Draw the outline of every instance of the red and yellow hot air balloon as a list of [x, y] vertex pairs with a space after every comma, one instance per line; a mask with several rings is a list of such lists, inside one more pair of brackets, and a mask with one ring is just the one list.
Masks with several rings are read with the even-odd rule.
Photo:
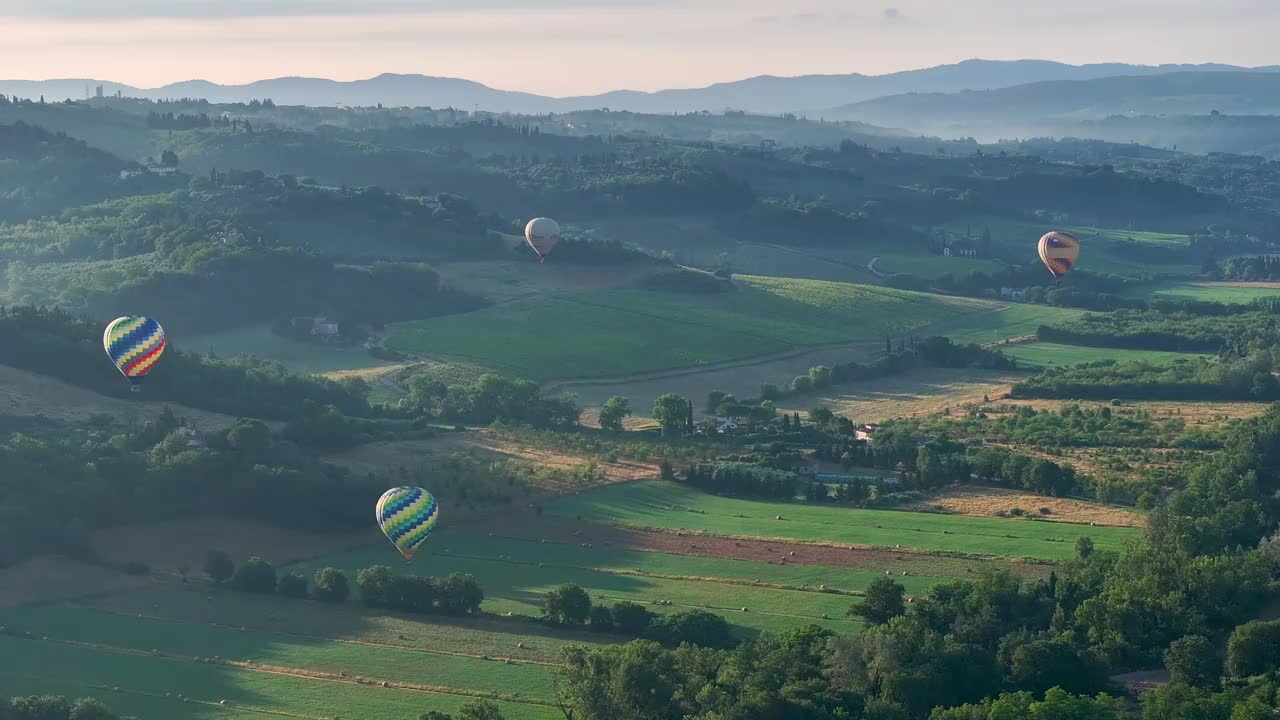
[[1080, 252], [1080, 241], [1070, 233], [1059, 231], [1051, 231], [1040, 238], [1038, 249], [1041, 260], [1059, 282], [1075, 264]]
[[526, 241], [538, 256], [541, 262], [545, 261], [546, 256], [553, 249], [560, 239], [560, 226], [556, 221], [545, 217], [539, 217], [532, 220], [526, 225], [525, 232]]

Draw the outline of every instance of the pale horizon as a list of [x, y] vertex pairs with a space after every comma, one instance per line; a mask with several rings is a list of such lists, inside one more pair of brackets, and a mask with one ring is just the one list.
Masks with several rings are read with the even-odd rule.
[[140, 0], [121, 7], [108, 0], [86, 7], [76, 0], [0, 0], [0, 74], [6, 79], [98, 79], [147, 89], [196, 78], [226, 85], [283, 77], [319, 77], [348, 82], [388, 73], [463, 78], [501, 89], [561, 97], [621, 90], [653, 91], [670, 88], [694, 88], [761, 75], [882, 74], [980, 58], [990, 60], [1036, 59], [1078, 64], [1117, 62], [1151, 65], [1217, 63], [1251, 66], [1280, 64], [1273, 38], [1280, 27], [1280, 4], [1269, 0], [1223, 0], [1208, 8], [1201, 0], [1078, 0], [1066, 7], [1031, 7], [1021, 0], [990, 0], [961, 9], [948, 0], [878, 0], [874, 2], [726, 0], [483, 0], [378, 0], [357, 5], [321, 0]]

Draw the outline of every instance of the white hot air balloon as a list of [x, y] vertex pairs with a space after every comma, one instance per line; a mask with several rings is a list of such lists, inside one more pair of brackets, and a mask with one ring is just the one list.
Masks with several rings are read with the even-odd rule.
[[533, 218], [526, 226], [525, 231], [526, 241], [539, 257], [542, 263], [546, 257], [559, 241], [560, 237], [560, 227], [557, 221], [544, 217]]

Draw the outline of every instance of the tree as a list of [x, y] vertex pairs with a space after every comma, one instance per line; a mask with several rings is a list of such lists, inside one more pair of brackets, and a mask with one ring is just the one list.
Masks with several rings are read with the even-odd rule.
[[879, 576], [868, 586], [863, 600], [850, 608], [849, 614], [859, 616], [873, 624], [882, 624], [902, 614], [905, 610], [904, 597], [905, 589], [903, 585], [886, 576]]
[[716, 413], [721, 404], [729, 397], [725, 392], [718, 390], [713, 390], [708, 393], [705, 407], [705, 411], [710, 414]]
[[623, 419], [633, 414], [629, 407], [629, 402], [626, 398], [615, 396], [608, 399], [603, 405], [599, 415], [599, 424], [604, 429], [618, 432], [623, 429]]
[[162, 151], [160, 164], [165, 167], [176, 168], [179, 163], [179, 159], [176, 153], [170, 149], [166, 149]]
[[714, 648], [727, 648], [735, 645], [730, 625], [723, 616], [704, 610], [686, 610], [658, 616], [653, 619], [643, 637], [668, 645], [675, 646], [684, 643]]
[[306, 598], [308, 589], [307, 582], [304, 576], [296, 572], [289, 572], [280, 577], [277, 583], [276, 593], [282, 596], [294, 598]]
[[1065, 641], [1055, 639], [1030, 642], [1014, 650], [1009, 677], [1017, 687], [1030, 691], [1037, 695], [1056, 687], [1079, 694], [1092, 694], [1105, 688], [1106, 680], [1104, 669], [1096, 659], [1086, 651], [1082, 653]]
[[612, 608], [612, 621], [619, 631], [632, 636], [639, 637], [645, 633], [655, 616], [640, 604], [627, 601], [622, 601], [615, 604]]
[[472, 700], [461, 706], [455, 716], [454, 720], [505, 720], [498, 706], [488, 700]]
[[276, 588], [276, 573], [272, 563], [257, 557], [252, 557], [237, 569], [232, 579], [232, 585], [234, 589], [244, 592], [263, 593], [273, 593]]
[[591, 600], [589, 594], [579, 586], [575, 584], [567, 584], [546, 593], [543, 610], [543, 615], [550, 624], [557, 625], [580, 625], [588, 620], [591, 608]]
[[810, 391], [813, 386], [811, 378], [807, 375], [801, 375], [794, 378], [791, 384], [792, 391], [798, 393], [804, 393]]
[[218, 550], [211, 550], [206, 554], [205, 573], [216, 583], [224, 583], [232, 577], [235, 571], [235, 566], [228, 553]]
[[666, 393], [656, 399], [653, 408], [653, 418], [661, 425], [663, 437], [678, 437], [686, 426], [688, 409], [685, 399], [676, 393]]
[[1227, 668], [1231, 676], [1239, 678], [1274, 672], [1280, 668], [1280, 620], [1275, 621], [1257, 621], [1246, 623], [1235, 628], [1228, 640], [1228, 651]]
[[418, 720], [453, 720], [453, 716], [436, 711], [429, 711], [419, 716]]
[[590, 630], [597, 632], [607, 632], [613, 629], [614, 625], [613, 617], [609, 607], [601, 605], [591, 606], [589, 614], [588, 625]]
[[808, 410], [808, 416], [810, 421], [818, 428], [823, 428], [834, 418], [834, 414], [832, 410], [824, 406], [815, 406]]
[[1076, 557], [1082, 560], [1088, 560], [1094, 553], [1094, 544], [1092, 540], [1089, 536], [1081, 536], [1076, 540], [1074, 549]]
[[660, 476], [662, 480], [669, 481], [673, 481], [677, 478], [673, 467], [669, 460], [664, 457], [660, 464]]
[[824, 388], [828, 386], [832, 383], [832, 370], [829, 366], [819, 365], [810, 368], [809, 375], [813, 388], [818, 389]]
[[1207, 638], [1197, 635], [1189, 635], [1173, 642], [1163, 655], [1165, 667], [1169, 670], [1172, 682], [1208, 689], [1217, 685], [1222, 671], [1221, 663], [1212, 644]]
[[[90, 698], [77, 699], [70, 709], [67, 720], [120, 720], [118, 716], [109, 710], [106, 705], [96, 699]], [[0, 717], [3, 717], [3, 712], [0, 712]]]
[[316, 600], [327, 603], [338, 604], [344, 602], [349, 595], [350, 589], [347, 577], [342, 571], [331, 567], [327, 567], [317, 571], [313, 578], [313, 595]]
[[[380, 608], [390, 607], [394, 600], [393, 593], [395, 581], [395, 577], [388, 566], [377, 565], [362, 569], [357, 575], [356, 584], [361, 596], [361, 600], [367, 607]], [[317, 581], [316, 586], [318, 591], [321, 583]]]
[[446, 614], [461, 615], [477, 613], [484, 598], [484, 592], [473, 576], [453, 573], [441, 579], [436, 583], [437, 603], [439, 612]]

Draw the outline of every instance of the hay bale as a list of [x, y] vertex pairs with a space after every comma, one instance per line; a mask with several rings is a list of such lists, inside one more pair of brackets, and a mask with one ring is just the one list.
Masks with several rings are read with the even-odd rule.
[[776, 515], [775, 518], [777, 520], [781, 520], [783, 519], [781, 515]]
[[901, 574], [901, 576], [907, 576], [908, 574], [908, 572], [906, 571], [902, 571]]
[[384, 680], [385, 681], [381, 681], [380, 685], [382, 688], [386, 688], [390, 687], [388, 682]]
[[219, 701], [219, 705], [226, 706], [230, 704], [228, 700], [224, 699], [223, 699]]
[[525, 644], [524, 642], [520, 642], [518, 643], [517, 644], [517, 648], [523, 649], [525, 648]]
[[826, 588], [825, 584], [821, 584], [819, 587], [820, 590], [825, 590]]
[[749, 612], [749, 608], [745, 607], [742, 607], [741, 610], [743, 612]]

